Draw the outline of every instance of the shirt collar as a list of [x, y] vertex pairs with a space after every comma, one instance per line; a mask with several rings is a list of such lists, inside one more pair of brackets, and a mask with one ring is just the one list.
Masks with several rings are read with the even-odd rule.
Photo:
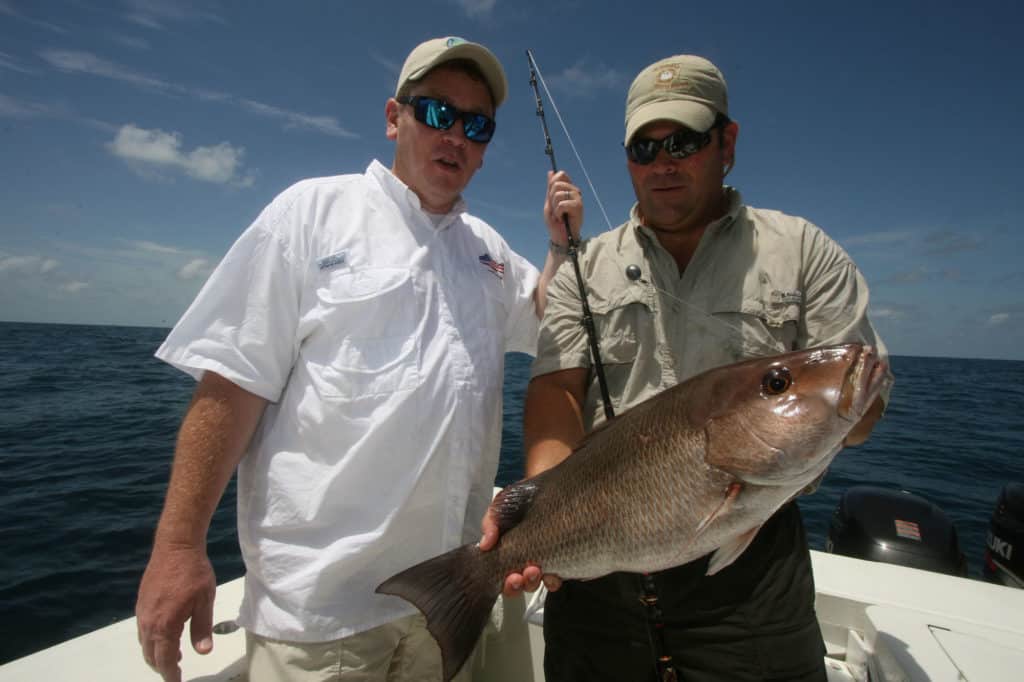
[[[419, 198], [405, 183], [392, 173], [393, 172], [374, 158], [369, 165], [366, 171], [366, 176], [375, 180], [382, 191], [404, 210], [420, 215], [433, 226], [434, 222], [423, 208]], [[436, 226], [438, 230], [447, 228], [466, 210], [467, 206], [465, 200], [460, 196], [451, 209]]]

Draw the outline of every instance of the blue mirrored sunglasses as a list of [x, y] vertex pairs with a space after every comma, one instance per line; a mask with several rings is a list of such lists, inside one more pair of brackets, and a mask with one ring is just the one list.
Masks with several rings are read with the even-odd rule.
[[495, 120], [483, 114], [461, 111], [446, 101], [429, 97], [417, 96], [397, 97], [399, 103], [412, 105], [414, 109], [414, 116], [416, 120], [434, 129], [447, 130], [451, 128], [457, 120], [462, 120], [465, 137], [471, 141], [483, 144], [489, 142], [492, 137], [496, 127]]

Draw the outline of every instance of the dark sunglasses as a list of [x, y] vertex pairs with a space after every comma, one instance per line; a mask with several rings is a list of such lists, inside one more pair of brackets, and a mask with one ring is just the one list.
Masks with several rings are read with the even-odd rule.
[[686, 128], [682, 128], [671, 134], [661, 139], [641, 138], [634, 138], [625, 148], [628, 160], [641, 165], [647, 165], [654, 161], [663, 147], [671, 158], [684, 159], [696, 153], [708, 145], [711, 140], [711, 131], [717, 128], [724, 128], [730, 121], [723, 114], [718, 114], [711, 128], [704, 132], [699, 132]]
[[434, 98], [421, 96], [409, 96], [397, 98], [398, 103], [413, 105], [414, 111], [414, 116], [417, 121], [437, 130], [449, 130], [458, 119], [462, 120], [465, 137], [471, 141], [483, 144], [490, 141], [496, 128], [496, 122], [491, 118], [483, 114], [461, 111], [446, 101]]
[[655, 159], [663, 147], [671, 158], [684, 159], [696, 153], [708, 145], [711, 139], [711, 130], [701, 133], [687, 129], [681, 129], [661, 139], [636, 138], [625, 146], [626, 154], [630, 161], [642, 165], [651, 164]]

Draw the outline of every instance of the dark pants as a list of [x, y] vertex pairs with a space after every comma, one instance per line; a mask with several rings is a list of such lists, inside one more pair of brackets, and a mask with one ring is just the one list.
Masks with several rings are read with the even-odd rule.
[[[806, 538], [798, 506], [791, 502], [769, 519], [746, 552], [737, 561], [714, 576], [705, 576], [709, 556], [653, 575], [662, 612], [665, 638], [681, 682], [823, 682], [827, 679], [823, 659], [825, 649], [813, 607], [815, 592]], [[656, 680], [654, 652], [646, 609], [640, 602], [641, 582], [636, 574], [618, 573], [590, 581], [566, 581], [560, 590], [549, 594], [544, 608], [545, 675], [548, 682], [644, 682]]]

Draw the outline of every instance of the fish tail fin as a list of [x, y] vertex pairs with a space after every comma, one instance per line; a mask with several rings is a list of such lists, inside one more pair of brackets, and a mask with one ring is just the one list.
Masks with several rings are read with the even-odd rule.
[[488, 553], [481, 552], [476, 545], [466, 545], [418, 564], [393, 576], [379, 585], [375, 592], [398, 596], [414, 604], [425, 616], [428, 629], [441, 648], [444, 681], [449, 680], [457, 673], [471, 653], [486, 624], [502, 586], [495, 562]]

